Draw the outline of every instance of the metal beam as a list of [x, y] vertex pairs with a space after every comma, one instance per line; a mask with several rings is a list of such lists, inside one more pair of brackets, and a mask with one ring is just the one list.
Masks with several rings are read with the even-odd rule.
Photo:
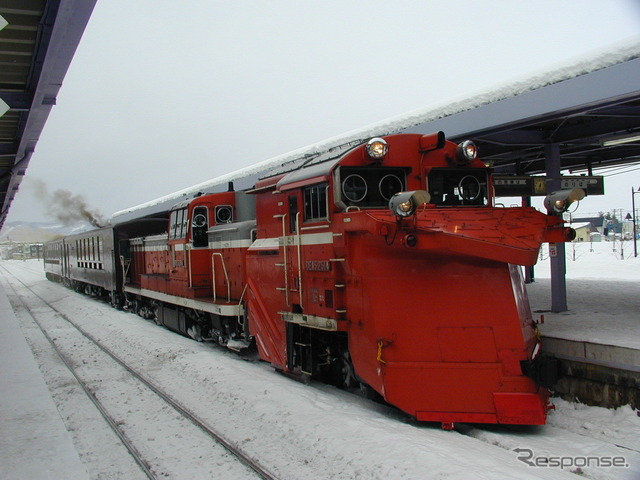
[[[551, 310], [556, 313], [567, 311], [566, 272], [565, 244], [561, 242], [554, 244], [550, 244], [551, 289], [551, 295], [552, 299]], [[547, 144], [544, 148], [546, 161], [547, 187], [548, 191], [552, 192], [560, 189], [561, 162], [560, 155], [560, 148], [558, 144]]]
[[0, 92], [0, 98], [9, 106], [11, 110], [18, 111], [27, 111], [31, 107], [33, 100], [33, 95], [29, 93], [21, 92]]

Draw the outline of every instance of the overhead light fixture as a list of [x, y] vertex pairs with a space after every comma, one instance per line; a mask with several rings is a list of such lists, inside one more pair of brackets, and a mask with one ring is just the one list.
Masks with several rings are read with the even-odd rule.
[[601, 142], [601, 145], [604, 147], [614, 146], [622, 144], [630, 143], [640, 141], [640, 134], [635, 134], [614, 138], [609, 139]]

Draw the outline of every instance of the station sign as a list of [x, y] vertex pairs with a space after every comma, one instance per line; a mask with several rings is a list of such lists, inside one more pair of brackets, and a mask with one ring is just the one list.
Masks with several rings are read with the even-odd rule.
[[[516, 196], [526, 197], [535, 196], [543, 196], [550, 193], [547, 188], [547, 177], [543, 176], [494, 175], [493, 180], [495, 195], [503, 197]], [[560, 190], [570, 190], [576, 188], [580, 188], [584, 189], [587, 195], [604, 195], [604, 177], [600, 176], [562, 176], [560, 180]]]

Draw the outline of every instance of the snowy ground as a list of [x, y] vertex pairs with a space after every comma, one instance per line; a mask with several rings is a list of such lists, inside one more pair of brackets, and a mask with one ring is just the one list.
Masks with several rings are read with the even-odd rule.
[[[554, 401], [557, 407], [545, 427], [458, 426], [458, 431], [448, 432], [433, 424], [419, 424], [393, 409], [377, 404], [324, 385], [313, 384], [306, 386], [277, 375], [266, 364], [242, 360], [230, 352], [183, 338], [142, 319], [77, 294], [44, 280], [40, 263], [7, 261], [0, 264], [69, 316], [192, 411], [257, 458], [281, 479], [495, 479], [576, 478], [574, 474], [593, 479], [640, 479], [640, 418], [629, 407], [612, 410]], [[626, 321], [626, 317], [638, 319], [638, 276], [640, 263], [637, 259], [619, 260], [606, 242], [590, 253], [588, 244], [580, 245], [582, 254], [568, 264], [570, 313], [546, 315], [545, 330], [562, 330], [561, 321], [580, 319], [581, 324], [596, 331], [598, 322]], [[93, 479], [140, 478], [115, 441], [111, 440], [94, 412], [24, 313], [17, 313], [60, 412]], [[212, 472], [219, 460], [213, 452], [181, 464], [181, 455], [168, 459], [167, 478], [193, 478], [193, 462], [210, 464]], [[152, 423], [158, 437], [184, 435], [178, 428], [156, 423], [156, 412], [128, 412], [124, 408], [122, 423]], [[533, 309], [548, 309], [548, 290], [544, 263], [537, 271], [538, 281], [530, 286]], [[83, 358], [83, 347], [76, 341], [67, 345], [61, 328], [58, 335], [63, 347]], [[30, 295], [3, 272], [0, 278], [9, 297], [14, 295], [8, 284], [15, 284], [22, 297]], [[614, 468], [595, 465], [617, 456], [629, 467]], [[605, 302], [593, 293], [595, 286], [611, 293], [613, 300]], [[60, 320], [40, 307], [42, 318], [52, 324]], [[564, 463], [564, 468], [546, 466], [544, 457], [557, 464]], [[121, 400], [125, 405], [133, 401], [123, 389]], [[104, 374], [104, 382], [118, 382], [118, 377]], [[621, 297], [632, 299], [631, 307], [623, 306]], [[590, 466], [582, 466], [586, 456], [591, 456]], [[579, 304], [585, 299], [592, 303]]]
[[547, 245], [542, 251], [541, 259], [535, 267], [536, 281], [527, 286], [534, 318], [544, 315], [545, 323], [541, 327], [542, 334], [551, 337], [621, 346], [640, 350], [640, 256], [633, 257], [633, 241], [616, 242], [574, 243], [566, 245], [567, 297], [569, 311], [555, 314], [548, 311], [551, 303], [550, 296], [550, 271]]

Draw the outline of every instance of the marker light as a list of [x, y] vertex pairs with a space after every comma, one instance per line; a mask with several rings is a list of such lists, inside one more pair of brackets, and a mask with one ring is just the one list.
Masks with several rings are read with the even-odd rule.
[[466, 140], [458, 144], [456, 151], [456, 159], [459, 164], [466, 164], [474, 160], [477, 156], [477, 147], [474, 142], [470, 140]]
[[415, 190], [417, 191], [402, 192], [396, 193], [391, 199], [389, 203], [389, 208], [394, 215], [401, 218], [410, 216], [414, 214], [419, 206], [429, 202], [430, 200], [430, 196], [428, 192], [423, 190]]
[[579, 188], [577, 188], [570, 190], [562, 190], [553, 192], [546, 197], [544, 201], [544, 205], [549, 214], [560, 214], [568, 210], [571, 204], [584, 198], [586, 194], [584, 190]]
[[376, 137], [368, 141], [366, 148], [367, 154], [372, 158], [378, 160], [383, 158], [387, 154], [388, 150], [388, 144], [384, 139]]

